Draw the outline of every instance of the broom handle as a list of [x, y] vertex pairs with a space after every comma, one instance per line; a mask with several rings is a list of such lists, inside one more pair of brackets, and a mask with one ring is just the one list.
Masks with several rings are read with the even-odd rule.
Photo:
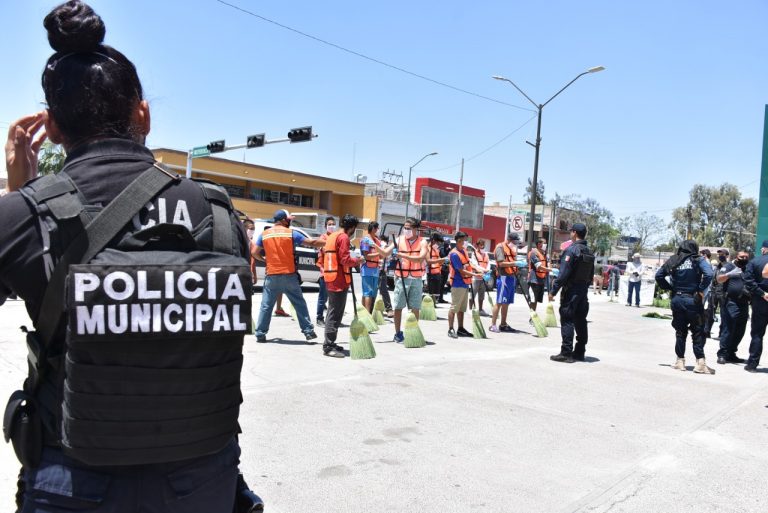
[[356, 297], [354, 283], [354, 279], [352, 275], [351, 268], [349, 273], [350, 279], [350, 286], [352, 294], [353, 300], [353, 302], [354, 318], [357, 319], [358, 317], [356, 306]]
[[524, 280], [520, 279], [521, 284], [521, 288], [523, 292], [524, 297], [530, 310], [531, 309], [532, 309], [531, 305], [530, 298], [528, 291], [528, 283], [527, 279], [523, 281]]
[[400, 258], [398, 258], [398, 260], [397, 265], [400, 271], [401, 275], [400, 274], [404, 294], [405, 298], [406, 306], [410, 312], [411, 309], [408, 302], [408, 295], [405, 282], [404, 279], [404, 275], [402, 267], [402, 262]]

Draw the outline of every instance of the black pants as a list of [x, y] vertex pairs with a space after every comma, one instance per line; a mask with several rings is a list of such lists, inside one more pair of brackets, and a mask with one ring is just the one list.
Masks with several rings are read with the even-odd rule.
[[427, 281], [429, 294], [438, 299], [441, 294], [442, 284], [442, 274], [427, 274]]
[[[585, 350], [588, 340], [587, 316], [589, 311], [588, 290], [588, 285], [577, 289], [570, 289], [562, 292], [561, 303], [559, 310], [561, 323], [561, 333], [562, 339], [561, 354], [581, 356], [585, 355]], [[573, 344], [574, 336], [574, 330], [576, 335], [576, 344], [575, 349]]]
[[748, 365], [752, 365], [757, 366], [760, 360], [763, 347], [763, 339], [768, 323], [768, 302], [761, 297], [756, 297], [752, 299], [752, 309], [751, 330], [750, 334], [751, 340], [749, 351]]
[[673, 317], [672, 324], [676, 334], [676, 341], [675, 350], [677, 357], [682, 358], [685, 356], [686, 340], [688, 332], [690, 329], [693, 345], [694, 354], [697, 359], [704, 358], [704, 350], [705, 340], [703, 329], [703, 321], [704, 315], [703, 304], [694, 300], [693, 296], [677, 294], [672, 300], [671, 304]]
[[723, 308], [721, 308], [721, 322], [723, 326], [720, 339], [720, 347], [717, 354], [720, 357], [727, 358], [735, 355], [739, 345], [745, 333], [749, 315], [749, 302], [746, 300], [738, 301], [728, 298]]
[[383, 300], [386, 311], [392, 311], [392, 305], [388, 288], [388, 283], [386, 271], [380, 269], [379, 278], [379, 292]]
[[325, 352], [335, 347], [339, 327], [343, 317], [347, 300], [347, 290], [341, 291], [332, 291], [328, 290], [328, 308], [325, 322], [324, 341], [323, 348]]
[[[711, 329], [714, 323], [715, 313], [717, 309], [720, 302], [720, 298], [719, 294], [712, 291], [710, 291], [710, 295], [705, 313], [704, 333], [706, 337], [711, 337]], [[722, 319], [720, 327], [722, 328]]]

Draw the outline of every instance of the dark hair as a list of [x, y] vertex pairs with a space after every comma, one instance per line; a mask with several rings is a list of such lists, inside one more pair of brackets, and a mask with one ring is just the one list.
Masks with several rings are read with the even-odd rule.
[[457, 241], [461, 238], [467, 239], [467, 235], [466, 233], [462, 231], [459, 231], [455, 233], [454, 239]]
[[374, 222], [369, 223], [367, 230], [369, 234], [380, 226], [378, 222], [374, 221]]
[[420, 221], [415, 218], [411, 217], [409, 217], [405, 219], [405, 223], [410, 223], [413, 229], [414, 228], [418, 228], [420, 225]]
[[380, 236], [380, 240], [386, 243], [389, 243], [390, 239], [389, 235], [384, 234]]
[[331, 216], [328, 216], [325, 220], [325, 227], [327, 227], [329, 222], [333, 221], [335, 225], [336, 221], [335, 218]]
[[430, 238], [433, 242], [443, 242], [444, 240], [441, 234], [437, 232], [436, 232], [432, 234]]
[[583, 229], [579, 229], [577, 230], [573, 229], [573, 230], [580, 239], [584, 239], [586, 237], [587, 231], [586, 227]]
[[246, 226], [254, 227], [255, 229], [255, 224], [253, 220], [249, 219], [245, 219], [244, 221], [243, 219], [243, 225]]
[[358, 226], [359, 222], [358, 218], [351, 214], [345, 214], [341, 220], [341, 225], [342, 229], [346, 230], [350, 228], [355, 228]]
[[122, 53], [111, 47], [103, 44], [106, 29], [102, 19], [86, 4], [79, 1], [69, 1], [53, 9], [44, 19], [44, 26], [48, 33], [48, 42], [55, 52], [48, 60], [42, 75], [42, 84], [49, 112], [62, 134], [65, 145], [72, 146], [91, 138], [110, 137], [137, 140], [145, 134], [138, 133], [132, 122], [133, 113], [144, 94], [134, 65]]
[[537, 241], [537, 243], [547, 243], [547, 240], [544, 238], [539, 238]]

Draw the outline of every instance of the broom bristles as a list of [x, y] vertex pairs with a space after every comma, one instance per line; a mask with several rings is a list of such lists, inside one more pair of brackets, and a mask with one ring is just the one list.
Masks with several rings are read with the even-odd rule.
[[370, 359], [376, 357], [376, 353], [371, 339], [367, 330], [362, 322], [355, 318], [350, 325], [350, 332], [351, 336], [350, 347], [350, 357], [353, 359]]
[[473, 338], [478, 339], [482, 339], [487, 338], [486, 333], [479, 314], [478, 310], [472, 310], [472, 328]]
[[426, 296], [422, 301], [420, 312], [420, 320], [431, 321], [436, 321], [437, 317], [434, 302], [431, 296]]
[[357, 316], [362, 323], [370, 334], [371, 333], [379, 330], [379, 326], [371, 315], [365, 307], [361, 305], [357, 307]]
[[380, 326], [386, 324], [386, 321], [381, 311], [374, 309], [373, 315], [373, 319], [376, 324]]
[[535, 328], [538, 337], [543, 338], [548, 336], [548, 332], [546, 328], [536, 312], [531, 309], [530, 312], [531, 319]]
[[251, 321], [251, 329], [250, 333], [253, 335], [255, 335], [256, 331], [256, 322], [254, 318], [252, 316]]
[[549, 328], [550, 327], [558, 327], [557, 320], [554, 311], [554, 306], [550, 303], [547, 307], [545, 319], [545, 326]]
[[426, 346], [426, 342], [418, 324], [418, 321], [413, 313], [410, 313], [405, 322], [404, 335], [405, 338], [404, 343], [405, 348], [420, 348]]
[[385, 311], [385, 305], [383, 299], [380, 298], [375, 301], [374, 307], [374, 311], [378, 311], [383, 312]]

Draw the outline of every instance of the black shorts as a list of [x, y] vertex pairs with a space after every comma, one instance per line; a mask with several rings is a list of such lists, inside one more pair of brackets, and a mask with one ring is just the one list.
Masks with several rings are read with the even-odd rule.
[[533, 301], [537, 303], [542, 303], [544, 294], [544, 288], [543, 284], [533, 283], [528, 283], [532, 294]]
[[441, 291], [442, 282], [442, 278], [441, 274], [428, 274], [427, 279], [428, 291], [430, 295], [440, 295]]

